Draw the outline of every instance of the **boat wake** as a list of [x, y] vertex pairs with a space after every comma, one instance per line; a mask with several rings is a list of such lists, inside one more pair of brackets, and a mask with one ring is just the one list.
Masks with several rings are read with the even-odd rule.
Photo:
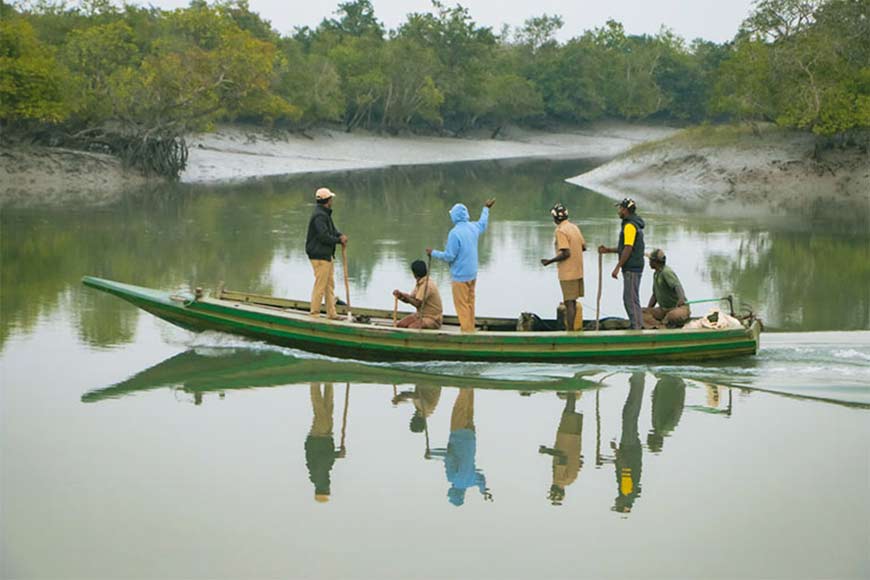
[[[369, 367], [420, 372], [433, 375], [513, 381], [544, 382], [574, 377], [579, 375], [606, 383], [606, 376], [637, 372], [650, 372], [657, 375], [667, 374], [704, 383], [750, 389], [803, 397], [870, 406], [870, 331], [852, 332], [792, 333], [773, 333], [764, 335], [761, 349], [757, 356], [729, 361], [718, 361], [707, 364], [675, 365], [625, 365], [469, 362], [441, 361], [379, 363], [352, 361]], [[269, 344], [215, 332], [206, 332], [194, 336], [187, 346], [202, 355], [220, 357], [239, 350], [275, 352], [296, 360], [321, 360], [325, 362], [350, 362], [347, 360]]]

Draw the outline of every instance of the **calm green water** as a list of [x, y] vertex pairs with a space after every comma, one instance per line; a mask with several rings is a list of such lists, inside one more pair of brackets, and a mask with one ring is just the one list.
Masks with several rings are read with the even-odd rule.
[[[324, 184], [338, 192], [335, 221], [350, 237], [349, 260], [352, 302], [391, 309], [391, 289], [411, 286], [407, 263], [444, 242], [450, 224], [446, 209], [459, 200], [476, 210], [487, 196], [498, 200], [482, 242], [477, 311], [511, 317], [525, 310], [551, 316], [560, 297], [555, 272], [538, 267], [539, 258], [552, 255], [551, 203], [562, 200], [591, 244], [614, 244], [618, 226], [611, 200], [562, 182], [589, 167], [578, 161], [463, 164], [304, 177], [222, 187], [178, 186], [92, 206], [4, 208], [0, 212], [0, 470], [0, 569], [4, 578], [517, 577], [866, 577], [870, 572], [870, 264], [869, 234], [796, 219], [759, 222], [683, 214], [646, 214], [648, 246], [665, 248], [691, 299], [737, 294], [776, 332], [763, 335], [760, 356], [733, 362], [690, 366], [583, 366], [444, 363], [373, 365], [328, 359], [217, 335], [191, 335], [78, 283], [85, 273], [165, 289], [215, 285], [306, 298], [312, 279], [302, 245], [313, 189]], [[621, 283], [605, 276], [602, 314], [622, 316]], [[598, 257], [587, 255], [587, 318], [593, 313]], [[446, 292], [446, 267], [434, 272]], [[643, 281], [642, 301], [647, 300], [651, 280]]]

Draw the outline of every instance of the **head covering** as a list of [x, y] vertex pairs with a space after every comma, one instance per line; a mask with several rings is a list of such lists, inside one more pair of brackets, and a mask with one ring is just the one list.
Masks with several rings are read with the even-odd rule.
[[654, 249], [649, 255], [650, 260], [653, 260], [658, 262], [665, 263], [666, 261], [666, 257], [665, 252], [661, 249]]
[[454, 224], [469, 221], [469, 213], [467, 207], [461, 203], [457, 203], [449, 210], [449, 214]]
[[452, 487], [448, 491], [448, 499], [451, 504], [455, 506], [459, 506], [463, 505], [465, 501], [466, 489], [462, 488]]
[[316, 200], [327, 200], [337, 195], [329, 189], [324, 187], [325, 188], [320, 188], [316, 191], [315, 196]]
[[636, 211], [637, 207], [636, 203], [633, 199], [629, 198], [625, 198], [620, 202], [614, 205], [624, 208], [633, 213]]
[[568, 211], [562, 203], [558, 202], [551, 208], [550, 212], [553, 218], [557, 221], [562, 222], [568, 218]]

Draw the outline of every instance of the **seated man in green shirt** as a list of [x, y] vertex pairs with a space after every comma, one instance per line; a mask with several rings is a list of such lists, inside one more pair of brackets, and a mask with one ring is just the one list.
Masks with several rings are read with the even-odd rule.
[[683, 288], [677, 275], [666, 263], [666, 256], [663, 250], [657, 249], [649, 254], [649, 266], [654, 270], [653, 285], [653, 293], [647, 307], [642, 310], [644, 328], [673, 328], [682, 327], [688, 320], [691, 314], [686, 299]]

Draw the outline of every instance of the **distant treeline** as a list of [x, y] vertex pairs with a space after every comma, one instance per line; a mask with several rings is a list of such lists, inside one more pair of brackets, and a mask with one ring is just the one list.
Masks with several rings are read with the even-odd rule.
[[340, 3], [333, 18], [283, 37], [249, 7], [247, 0], [192, 1], [187, 8], [168, 11], [129, 5], [118, 8], [106, 0], [89, 0], [73, 6], [48, 0], [0, 6], [0, 121], [5, 136], [24, 135], [49, 142], [104, 148], [149, 171], [173, 174], [184, 161], [183, 134], [208, 128], [222, 120], [301, 130], [319, 123], [340, 123], [349, 131], [360, 128], [390, 132], [410, 131], [458, 133], [483, 126], [496, 134], [505, 123], [585, 122], [605, 117], [631, 120], [657, 118], [693, 122], [728, 120], [769, 121], [826, 136], [841, 135], [870, 124], [870, 0], [758, 0], [732, 41], [720, 44], [698, 39], [688, 43], [664, 27], [657, 35], [630, 35], [614, 20], [560, 44], [554, 37], [564, 23], [558, 15], [529, 18], [522, 27], [496, 31], [476, 24], [466, 8], [433, 2], [432, 12], [410, 14], [396, 30], [384, 30], [368, 0]]

